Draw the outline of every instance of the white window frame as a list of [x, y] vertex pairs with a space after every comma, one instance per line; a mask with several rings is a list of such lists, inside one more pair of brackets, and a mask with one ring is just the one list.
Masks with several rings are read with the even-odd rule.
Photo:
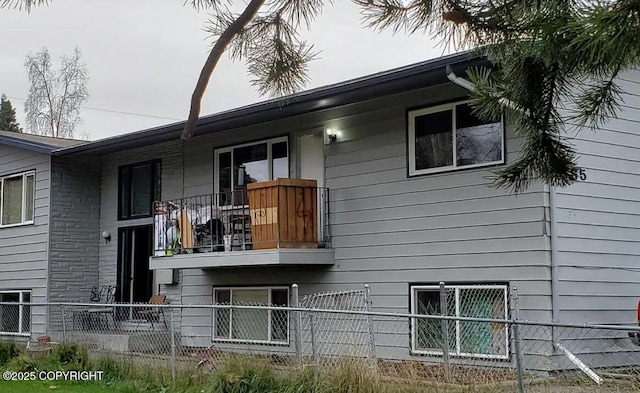
[[[0, 336], [30, 336], [31, 331], [22, 331], [24, 315], [24, 305], [19, 305], [18, 307], [19, 311], [18, 316], [19, 319], [18, 324], [18, 332], [5, 332], [0, 329]], [[32, 290], [0, 290], [0, 294], [19, 294], [19, 303], [24, 303], [24, 295], [29, 293], [29, 306], [31, 311], [32, 303]], [[31, 327], [32, 323], [31, 315], [28, 315], [30, 322], [29, 326]]]
[[[273, 179], [273, 168], [272, 145], [276, 143], [287, 142], [288, 176], [291, 176], [291, 168], [290, 145], [288, 136], [283, 136], [274, 138], [257, 141], [220, 148], [214, 150], [214, 194], [220, 194], [219, 182], [220, 180], [219, 172], [220, 168], [219, 163], [219, 155], [223, 153], [230, 152], [231, 154], [231, 162], [233, 167], [234, 154], [233, 153], [234, 149], [244, 147], [267, 143], [267, 161], [269, 162], [268, 171], [269, 179]], [[231, 192], [235, 191], [235, 180], [232, 173], [232, 183]]]
[[[267, 340], [248, 340], [231, 338], [233, 330], [233, 309], [230, 309], [229, 328], [229, 338], [221, 338], [216, 336], [217, 327], [216, 314], [217, 308], [214, 308], [212, 318], [212, 340], [215, 342], [223, 342], [249, 344], [290, 345], [290, 320], [288, 311], [287, 313], [287, 336], [286, 340], [272, 340], [272, 310], [268, 310], [267, 335]], [[287, 290], [287, 303], [286, 307], [290, 307], [290, 294], [289, 287], [285, 286], [261, 286], [259, 287], [213, 287], [213, 304], [216, 304], [216, 292], [221, 291], [230, 291], [230, 302], [233, 306], [233, 292], [239, 290], [268, 290], [268, 304], [272, 304], [272, 290]]]
[[[36, 184], [35, 171], [28, 171], [21, 173], [3, 176], [0, 177], [0, 228], [7, 228], [20, 226], [33, 224], [35, 219], [35, 194]], [[10, 179], [19, 178], [17, 177], [22, 177], [22, 193], [21, 222], [12, 224], [3, 224], [2, 221], [4, 209], [4, 181]], [[27, 177], [33, 176], [33, 187], [34, 189], [32, 193], [34, 199], [33, 203], [32, 220], [26, 220], [27, 200]]]
[[[439, 173], [465, 169], [478, 168], [497, 165], [505, 163], [505, 136], [504, 117], [502, 117], [500, 122], [501, 142], [501, 158], [496, 161], [479, 163], [475, 164], [457, 166], [457, 140], [456, 107], [462, 105], [472, 103], [471, 99], [419, 109], [408, 111], [408, 154], [409, 176], [415, 176], [435, 173]], [[453, 156], [452, 165], [433, 168], [421, 169], [416, 169], [415, 139], [416, 141], [415, 118], [421, 116], [446, 111], [452, 110], [452, 142]]]
[[[455, 347], [455, 351], [450, 351], [448, 355], [460, 357], [488, 359], [501, 359], [508, 360], [510, 355], [509, 336], [510, 335], [509, 326], [505, 326], [505, 343], [506, 353], [502, 355], [470, 353], [461, 352], [460, 321], [451, 321], [448, 323], [455, 323], [456, 328]], [[460, 290], [465, 289], [485, 289], [492, 290], [499, 289], [503, 291], [504, 297], [504, 315], [502, 319], [508, 320], [508, 285], [500, 284], [488, 284], [486, 285], [446, 285], [444, 289], [455, 290], [455, 309], [456, 317], [460, 317]], [[417, 332], [418, 334], [417, 318], [411, 318], [411, 349], [412, 353], [422, 355], [430, 355], [443, 356], [442, 350], [425, 349], [417, 347]], [[417, 314], [417, 292], [422, 291], [439, 292], [440, 287], [436, 285], [416, 285], [411, 287], [411, 314]]]

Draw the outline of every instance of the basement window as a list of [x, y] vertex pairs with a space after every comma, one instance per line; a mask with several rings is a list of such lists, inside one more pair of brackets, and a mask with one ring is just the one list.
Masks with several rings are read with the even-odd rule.
[[[31, 325], [31, 306], [25, 303], [31, 303], [31, 291], [0, 291], [0, 335], [22, 335], [29, 336]], [[19, 303], [14, 305], [10, 303]]]
[[[284, 310], [249, 309], [235, 309], [215, 308], [214, 313], [214, 341], [230, 341], [246, 343], [264, 343], [287, 344], [289, 339], [289, 326], [288, 311]], [[287, 287], [274, 287], [264, 288], [247, 287], [243, 288], [214, 288], [214, 304], [245, 306], [278, 306], [287, 307], [289, 303], [289, 293]]]
[[[447, 285], [445, 289], [447, 310], [443, 312], [441, 308], [439, 286], [430, 286], [412, 286], [411, 291], [411, 301], [412, 313], [427, 315], [444, 315], [448, 316], [508, 320], [507, 297], [507, 285]], [[460, 321], [450, 320], [448, 324], [448, 353], [453, 356], [498, 359], [508, 359], [509, 353], [508, 328], [505, 324], [469, 321]], [[443, 331], [441, 319], [411, 318], [411, 347], [413, 354], [436, 355], [443, 355]]]

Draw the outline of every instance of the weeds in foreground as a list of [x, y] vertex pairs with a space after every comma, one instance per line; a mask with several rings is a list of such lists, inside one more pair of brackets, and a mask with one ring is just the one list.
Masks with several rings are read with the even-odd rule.
[[[102, 381], [82, 382], [85, 386], [104, 389], [119, 393], [278, 393], [414, 393], [423, 392], [464, 393], [472, 391], [476, 393], [497, 393], [503, 391], [512, 391], [513, 386], [506, 385], [483, 388], [479, 386], [461, 386], [427, 384], [419, 378], [393, 379], [374, 372], [370, 362], [345, 361], [332, 369], [324, 368], [320, 374], [310, 367], [289, 368], [275, 367], [268, 359], [250, 356], [230, 356], [211, 373], [192, 370], [179, 370], [174, 381], [168, 367], [143, 366], [134, 362], [134, 357], [106, 358], [90, 358], [85, 349], [74, 345], [60, 345], [48, 357], [33, 359], [29, 357], [15, 345], [0, 343], [0, 371], [6, 370], [17, 371], [60, 370], [103, 371]], [[0, 380], [0, 392], [6, 386]]]
[[11, 341], [7, 342], [0, 341], [0, 367], [4, 366], [20, 354], [20, 350], [15, 342]]
[[33, 359], [16, 347], [7, 345], [2, 347], [4, 364], [0, 366], [0, 370], [23, 371], [54, 370], [103, 371], [103, 381], [92, 382], [107, 387], [115, 392], [134, 393], [148, 392], [163, 393], [307, 393], [402, 393], [425, 392], [424, 387], [419, 387], [381, 381], [364, 368], [355, 363], [351, 364], [346, 363], [329, 373], [317, 374], [310, 368], [303, 368], [292, 370], [277, 369], [265, 359], [243, 356], [231, 357], [214, 372], [179, 371], [174, 382], [169, 369], [136, 366], [124, 359], [108, 358], [91, 359], [84, 348], [73, 345], [60, 345], [47, 357]]

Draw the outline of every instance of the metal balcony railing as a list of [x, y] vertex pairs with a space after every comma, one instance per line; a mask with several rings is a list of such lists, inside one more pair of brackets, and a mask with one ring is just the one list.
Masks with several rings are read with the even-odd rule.
[[329, 205], [329, 189], [319, 187], [302, 187], [285, 185], [266, 193], [256, 191], [253, 195], [251, 190], [242, 190], [154, 202], [154, 256], [170, 256], [175, 254], [221, 252], [229, 252], [245, 250], [291, 248], [330, 248]]

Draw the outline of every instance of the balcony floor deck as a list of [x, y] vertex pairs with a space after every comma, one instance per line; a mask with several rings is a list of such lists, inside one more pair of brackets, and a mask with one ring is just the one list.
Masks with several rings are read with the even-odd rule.
[[280, 249], [238, 251], [183, 254], [174, 255], [169, 257], [150, 257], [149, 269], [153, 270], [168, 269], [197, 268], [202, 269], [232, 267], [269, 266], [298, 266], [321, 265], [334, 265], [334, 250], [330, 248], [305, 248]]

